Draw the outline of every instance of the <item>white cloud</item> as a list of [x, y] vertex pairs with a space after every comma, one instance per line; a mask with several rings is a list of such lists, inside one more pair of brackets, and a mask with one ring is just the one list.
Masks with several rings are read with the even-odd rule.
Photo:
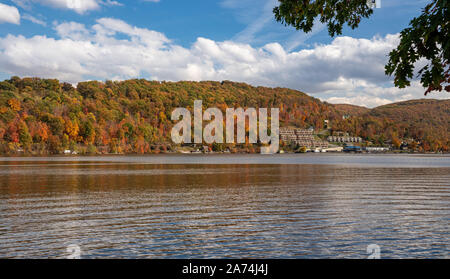
[[67, 38], [75, 40], [82, 40], [87, 39], [89, 35], [89, 31], [86, 29], [84, 24], [82, 24], [75, 22], [66, 22], [59, 24], [55, 21], [55, 28], [54, 28], [58, 35], [62, 38]]
[[242, 23], [245, 27], [232, 38], [233, 41], [260, 46], [275, 41], [280, 43], [289, 51], [293, 50], [306, 43], [309, 39], [325, 29], [325, 25], [318, 20], [315, 21], [313, 30], [309, 33], [299, 32], [292, 27], [282, 25], [274, 19], [273, 8], [279, 4], [277, 0], [222, 0], [220, 3], [222, 7], [230, 10], [233, 14], [238, 22]]
[[123, 6], [123, 4], [117, 1], [111, 0], [103, 0], [105, 1], [101, 1], [101, 5], [102, 4], [106, 6]]
[[[245, 28], [234, 37], [234, 41], [235, 40], [242, 42], [251, 42], [256, 40], [255, 36], [264, 29], [265, 26], [273, 20], [273, 16], [272, 9], [276, 4], [276, 0], [269, 0], [261, 4], [258, 0], [258, 5], [254, 5], [250, 10], [255, 12], [255, 14], [251, 16], [251, 11], [248, 15], [251, 20]], [[237, 8], [241, 9], [240, 5], [244, 5], [247, 3], [252, 5], [253, 1], [240, 1], [237, 3], [233, 0], [227, 0], [222, 4], [226, 7]], [[256, 12], [259, 14], [256, 16]]]
[[46, 26], [46, 22], [35, 17], [28, 14], [24, 14], [22, 17], [23, 19], [28, 20], [36, 24], [43, 25], [41, 26]]
[[12, 0], [12, 2], [16, 4], [18, 6], [26, 10], [30, 10], [31, 8], [31, 1], [33, 0]]
[[[347, 90], [331, 90], [317, 95], [323, 97], [321, 98], [331, 103], [344, 103], [358, 105], [363, 105], [369, 107], [374, 107], [390, 103], [413, 99], [424, 98], [424, 92], [425, 90], [418, 81], [413, 81], [410, 88], [405, 89], [401, 89], [394, 87], [384, 87], [373, 84], [369, 84], [351, 89]], [[447, 99], [449, 97], [447, 93], [433, 93], [432, 97], [435, 98]]]
[[99, 1], [95, 0], [40, 0], [36, 0], [36, 2], [40, 2], [41, 4], [46, 5], [57, 8], [68, 9], [73, 10], [80, 14], [82, 14], [90, 10], [95, 10], [99, 9]]
[[113, 0], [13, 0], [14, 3], [27, 10], [31, 10], [32, 4], [35, 3], [55, 8], [60, 9], [72, 10], [79, 14], [83, 14], [89, 11], [94, 10], [98, 10], [101, 5], [108, 6], [124, 6], [120, 2]]
[[4, 4], [0, 3], [0, 23], [5, 23], [20, 24], [20, 14], [17, 8], [13, 6], [11, 6]]
[[[0, 72], [23, 76], [53, 77], [73, 83], [88, 79], [126, 79], [138, 77], [161, 80], [229, 80], [246, 82], [255, 85], [287, 87], [300, 90], [333, 103], [345, 102], [361, 105], [374, 106], [404, 99], [422, 98], [424, 90], [416, 80], [410, 88], [401, 90], [393, 87], [391, 79], [385, 76], [384, 69], [388, 53], [398, 43], [398, 35], [390, 35], [368, 39], [359, 39], [348, 37], [339, 37], [326, 45], [317, 45], [312, 48], [298, 51], [288, 51], [278, 43], [270, 43], [258, 48], [242, 43], [230, 41], [218, 42], [204, 38], [198, 38], [190, 48], [185, 48], [174, 43], [163, 34], [155, 31], [136, 27], [114, 18], [100, 18], [95, 25], [89, 27], [75, 22], [54, 23], [58, 38], [51, 38], [44, 36], [36, 36], [29, 38], [19, 35], [9, 35], [0, 39]], [[448, 97], [444, 94], [435, 94], [433, 97]]]

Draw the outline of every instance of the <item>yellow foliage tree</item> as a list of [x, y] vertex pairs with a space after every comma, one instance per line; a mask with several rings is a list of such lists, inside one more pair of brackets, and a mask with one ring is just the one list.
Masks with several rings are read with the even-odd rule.
[[21, 105], [19, 100], [15, 99], [9, 99], [8, 102], [9, 106], [15, 111], [20, 111], [21, 109]]
[[77, 123], [69, 119], [65, 121], [65, 126], [66, 132], [69, 136], [72, 139], [76, 139], [78, 135], [79, 131], [79, 127]]

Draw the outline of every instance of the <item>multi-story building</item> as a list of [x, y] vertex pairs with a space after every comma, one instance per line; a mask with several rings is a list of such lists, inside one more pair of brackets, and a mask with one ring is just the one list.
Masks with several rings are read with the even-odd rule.
[[303, 146], [309, 149], [318, 149], [316, 148], [323, 149], [328, 148], [328, 143], [329, 142], [315, 139], [313, 133], [313, 129], [300, 129], [284, 128], [280, 128], [280, 139], [285, 142], [290, 143], [294, 143], [300, 146]]
[[346, 143], [362, 143], [362, 138], [360, 137], [341, 136], [340, 136], [330, 136], [327, 138], [328, 142]]

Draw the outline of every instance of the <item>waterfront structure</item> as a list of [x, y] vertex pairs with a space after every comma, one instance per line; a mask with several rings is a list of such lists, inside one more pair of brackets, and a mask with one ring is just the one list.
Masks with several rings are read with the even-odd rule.
[[359, 153], [362, 152], [362, 148], [359, 146], [344, 146], [346, 147], [342, 150], [345, 152], [355, 152]]
[[327, 152], [341, 152], [343, 151], [343, 147], [341, 146], [333, 146], [332, 147], [328, 147], [328, 148], [324, 150]]
[[303, 146], [309, 149], [324, 149], [328, 148], [328, 142], [320, 140], [314, 138], [313, 129], [284, 128], [280, 128], [279, 133], [280, 131], [280, 139], [287, 143], [294, 143], [300, 146]]
[[367, 147], [364, 149], [368, 152], [386, 152], [390, 150], [388, 147]]
[[363, 141], [361, 137], [340, 136], [339, 136], [330, 136], [327, 138], [328, 142], [348, 143], [362, 143], [362, 141]]

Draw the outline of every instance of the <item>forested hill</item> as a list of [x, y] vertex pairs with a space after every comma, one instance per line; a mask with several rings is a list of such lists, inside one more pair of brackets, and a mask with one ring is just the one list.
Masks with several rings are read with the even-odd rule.
[[[423, 142], [424, 150], [447, 150], [448, 142], [448, 127], [449, 116], [448, 101], [437, 101], [442, 107], [443, 114], [437, 113], [427, 114], [428, 121], [414, 122], [413, 128], [407, 120], [399, 122], [388, 113], [378, 109], [370, 110], [363, 115], [352, 115], [347, 119], [343, 119], [344, 112], [335, 106], [311, 97], [299, 91], [282, 88], [253, 87], [246, 84], [226, 81], [222, 82], [162, 82], [142, 80], [112, 81], [101, 82], [93, 81], [79, 83], [76, 89], [70, 84], [53, 79], [23, 78], [14, 77], [0, 83], [0, 154], [13, 154], [17, 151], [36, 154], [58, 154], [67, 149], [90, 153], [149, 153], [165, 151], [172, 148], [170, 133], [173, 123], [170, 119], [171, 113], [175, 107], [192, 108], [194, 100], [202, 100], [204, 107], [217, 107], [223, 111], [228, 107], [280, 108], [280, 125], [306, 128], [312, 126], [318, 131], [324, 129], [324, 120], [328, 118], [334, 130], [346, 131], [380, 144], [387, 139], [393, 139], [410, 137]], [[435, 121], [436, 116], [444, 122]], [[446, 129], [442, 131], [443, 124]]]
[[414, 139], [422, 142], [422, 147], [426, 150], [448, 150], [450, 130], [450, 100], [421, 99], [394, 103], [377, 107], [373, 109], [369, 109], [362, 107], [347, 105], [335, 105], [337, 110], [345, 114], [354, 116], [346, 120], [336, 123], [341, 126], [338, 129], [349, 131], [362, 136], [366, 139], [373, 139], [374, 142], [379, 142], [387, 140], [393, 140], [398, 143], [401, 140]]
[[337, 111], [345, 115], [358, 116], [362, 115], [370, 111], [370, 109], [366, 107], [354, 105], [346, 104], [335, 104], [333, 105]]
[[401, 102], [380, 106], [369, 111], [369, 115], [377, 117], [387, 117], [396, 121], [397, 122], [406, 123], [419, 126], [423, 123], [432, 126], [441, 126], [444, 128], [450, 129], [449, 117], [450, 113], [450, 100], [422, 99], [412, 100]]

